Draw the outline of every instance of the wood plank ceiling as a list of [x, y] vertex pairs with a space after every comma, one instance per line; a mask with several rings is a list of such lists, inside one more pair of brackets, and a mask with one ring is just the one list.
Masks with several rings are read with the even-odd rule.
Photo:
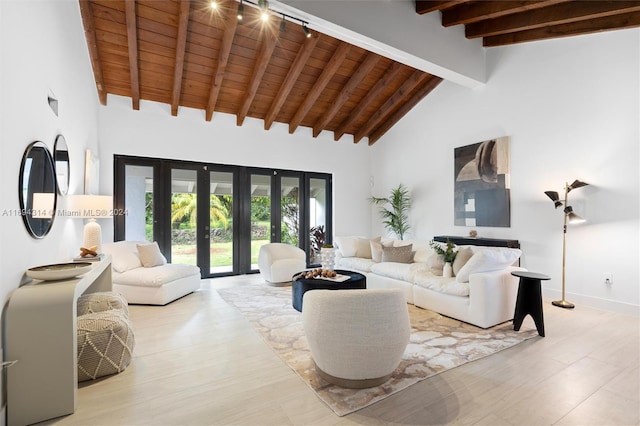
[[584, 1], [568, 0], [491, 1], [465, 0], [416, 0], [416, 13], [423, 14], [440, 11], [442, 26], [465, 25], [465, 36], [470, 39], [482, 37], [484, 47], [490, 47], [555, 38], [580, 35], [604, 31], [640, 27], [640, 1], [631, 1], [617, 0], [611, 1], [589, 0]]
[[[441, 82], [440, 78], [312, 30], [312, 38], [306, 38], [298, 21], [286, 18], [284, 31], [279, 30], [283, 15], [273, 14], [267, 25], [259, 19], [260, 11], [245, 0], [243, 20], [236, 19], [240, 2], [233, 0], [218, 0], [218, 10], [211, 10], [208, 0], [79, 0], [83, 22], [100, 102], [106, 106], [108, 93], [132, 98], [133, 109], [140, 109], [140, 99], [171, 105], [171, 115], [178, 115], [180, 106], [202, 110], [208, 122], [219, 112], [235, 115], [238, 127], [242, 125], [247, 117], [263, 120], [265, 129], [270, 129], [275, 122], [288, 124], [290, 134], [301, 126], [311, 128], [314, 138], [324, 131], [333, 132], [334, 140], [353, 140], [356, 144], [366, 138], [371, 146]], [[640, 26], [640, 1], [601, 1], [549, 0], [537, 1], [417, 0], [415, 6], [417, 14], [440, 13], [443, 26], [464, 25], [467, 39], [481, 37], [487, 47]]]
[[310, 39], [306, 37], [299, 22], [287, 18], [284, 31], [280, 29], [282, 15], [272, 15], [267, 25], [259, 20], [259, 11], [245, 2], [242, 21], [237, 20], [239, 3], [232, 0], [219, 1], [218, 9], [213, 11], [206, 0], [79, 0], [83, 22], [100, 102], [106, 106], [108, 93], [132, 98], [133, 109], [140, 109], [140, 100], [150, 100], [170, 105], [172, 115], [178, 115], [180, 106], [203, 110], [207, 122], [218, 112], [234, 114], [240, 127], [248, 116], [263, 120], [265, 129], [270, 129], [274, 122], [287, 123], [291, 134], [300, 126], [311, 128], [315, 138], [324, 130], [333, 132], [335, 141], [352, 134], [355, 144], [367, 137], [370, 146], [441, 82], [440, 78], [314, 31]]

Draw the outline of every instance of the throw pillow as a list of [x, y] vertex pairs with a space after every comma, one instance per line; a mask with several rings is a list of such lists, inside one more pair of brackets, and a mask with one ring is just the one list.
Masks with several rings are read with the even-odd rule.
[[339, 249], [342, 257], [355, 257], [357, 249], [356, 237], [336, 237], [335, 242]]
[[398, 247], [382, 247], [382, 262], [410, 263], [414, 262], [413, 261], [414, 252], [412, 250], [412, 243], [404, 246]]
[[457, 276], [460, 270], [469, 260], [473, 255], [473, 250], [469, 247], [464, 247], [459, 249], [452, 265], [453, 271], [454, 276]]
[[431, 273], [437, 276], [442, 276], [443, 274], [444, 260], [444, 256], [434, 253], [428, 258], [427, 265]]
[[160, 251], [158, 244], [154, 241], [153, 243], [147, 244], [137, 244], [137, 248], [141, 262], [144, 267], [151, 267], [163, 265], [166, 263], [166, 259]]
[[377, 263], [381, 262], [382, 258], [382, 245], [379, 241], [371, 240], [370, 243], [370, 247], [372, 256], [372, 260]]
[[356, 252], [355, 257], [368, 259], [372, 259], [371, 246], [370, 241], [380, 240], [379, 236], [378, 238], [372, 240], [365, 238], [356, 238]]
[[518, 249], [503, 248], [499, 249], [490, 248], [492, 249], [476, 249], [476, 251], [469, 261], [461, 268], [455, 279], [459, 282], [468, 282], [470, 274], [480, 272], [489, 272], [503, 269], [513, 264], [520, 256], [522, 252]]

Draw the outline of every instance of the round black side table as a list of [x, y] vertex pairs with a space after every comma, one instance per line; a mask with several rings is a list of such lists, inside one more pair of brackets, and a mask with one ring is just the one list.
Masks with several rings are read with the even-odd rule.
[[513, 271], [512, 275], [520, 278], [515, 309], [513, 322], [515, 332], [519, 330], [526, 315], [529, 314], [535, 322], [536, 328], [540, 336], [545, 337], [544, 325], [541, 282], [543, 280], [550, 280], [550, 277], [539, 273], [524, 271]]

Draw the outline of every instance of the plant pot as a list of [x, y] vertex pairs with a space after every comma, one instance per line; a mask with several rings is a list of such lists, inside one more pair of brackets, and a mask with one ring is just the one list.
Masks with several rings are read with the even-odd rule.
[[449, 278], [453, 277], [453, 273], [452, 264], [451, 262], [446, 262], [443, 268], [443, 277], [448, 278]]

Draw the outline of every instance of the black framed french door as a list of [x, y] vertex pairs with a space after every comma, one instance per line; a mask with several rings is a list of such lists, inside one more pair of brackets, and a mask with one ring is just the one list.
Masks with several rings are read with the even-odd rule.
[[128, 211], [127, 215], [117, 216], [114, 223], [114, 240], [156, 240], [167, 260], [173, 263], [195, 264], [200, 268], [202, 278], [258, 272], [257, 259], [260, 246], [270, 242], [283, 242], [300, 247], [308, 253], [309, 265], [314, 262], [310, 233], [312, 227], [322, 225], [327, 236], [326, 242], [331, 243], [332, 228], [331, 175], [318, 173], [137, 157], [116, 155], [114, 159], [114, 195], [116, 207]]

